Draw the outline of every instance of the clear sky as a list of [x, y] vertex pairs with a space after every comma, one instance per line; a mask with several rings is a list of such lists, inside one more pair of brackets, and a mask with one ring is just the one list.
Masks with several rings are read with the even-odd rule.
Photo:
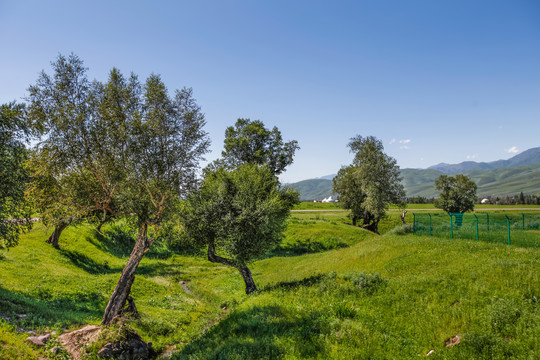
[[432, 0], [282, 1], [203, 1], [50, 1], [0, 0], [0, 103], [23, 99], [29, 85], [35, 82], [41, 69], [51, 73], [50, 64], [59, 54], [75, 53], [84, 60], [91, 78], [105, 81], [113, 65], [126, 74], [133, 71], [143, 80], [151, 73], [160, 74], [170, 90], [190, 86], [207, 119], [207, 128], [213, 143], [209, 161], [219, 157], [223, 144], [224, 130], [240, 117], [262, 120], [268, 127], [278, 126], [286, 140], [296, 139], [301, 147], [288, 171], [281, 176], [283, 181], [292, 182], [334, 173], [353, 159], [346, 146], [352, 135], [375, 136], [383, 141], [385, 151], [396, 159], [401, 168], [424, 168], [440, 162], [489, 161], [508, 158], [526, 149], [540, 146], [540, 0], [436, 1]]

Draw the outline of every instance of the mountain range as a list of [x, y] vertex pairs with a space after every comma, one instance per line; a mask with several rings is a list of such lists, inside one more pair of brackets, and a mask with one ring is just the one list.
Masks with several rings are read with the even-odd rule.
[[[441, 163], [425, 169], [401, 169], [402, 182], [408, 197], [419, 196], [431, 198], [438, 194], [434, 186], [435, 180], [442, 174], [452, 175], [460, 173], [469, 176], [478, 186], [477, 196], [499, 196], [514, 195], [520, 192], [527, 194], [540, 194], [540, 147], [535, 147], [527, 150], [509, 159], [490, 162], [480, 162], [468, 161], [457, 164], [451, 164]], [[321, 199], [333, 195], [332, 190], [332, 179], [335, 174], [313, 179], [304, 180], [289, 185], [299, 190], [301, 200], [308, 200]]]

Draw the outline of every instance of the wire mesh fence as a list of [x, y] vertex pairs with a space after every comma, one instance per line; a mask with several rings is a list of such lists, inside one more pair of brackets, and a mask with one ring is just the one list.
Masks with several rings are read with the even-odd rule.
[[413, 213], [414, 220], [413, 233], [418, 235], [431, 236], [482, 241], [505, 243], [509, 245], [530, 246], [535, 246], [540, 247], [540, 214], [536, 213], [514, 213], [510, 214], [492, 213], [474, 213], [470, 214], [456, 213], [439, 213], [435, 214], [417, 213]]

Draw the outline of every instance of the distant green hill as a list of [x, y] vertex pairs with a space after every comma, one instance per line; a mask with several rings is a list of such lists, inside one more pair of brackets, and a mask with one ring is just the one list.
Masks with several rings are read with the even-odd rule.
[[305, 180], [295, 183], [289, 185], [296, 189], [300, 194], [300, 199], [304, 201], [309, 201], [317, 199], [323, 199], [329, 196], [336, 195], [332, 193], [332, 180], [324, 179], [308, 179], [310, 180]]
[[429, 167], [428, 169], [437, 170], [449, 174], [454, 174], [467, 172], [477, 170], [492, 170], [522, 166], [540, 164], [540, 147], [536, 147], [527, 150], [506, 160], [499, 160], [491, 162], [480, 162], [468, 161], [457, 164], [449, 164], [443, 163]]
[[[536, 164], [534, 165], [529, 165], [489, 170], [471, 170], [461, 172], [473, 179], [478, 186], [477, 196], [497, 196], [514, 195], [520, 192], [527, 194], [540, 194], [540, 165]], [[405, 188], [407, 196], [421, 196], [430, 198], [437, 195], [434, 185], [435, 180], [444, 172], [432, 169], [401, 169], [402, 178], [402, 182]], [[332, 195], [332, 180], [313, 179], [299, 182], [290, 185], [299, 191], [301, 200], [308, 200], [321, 199]]]

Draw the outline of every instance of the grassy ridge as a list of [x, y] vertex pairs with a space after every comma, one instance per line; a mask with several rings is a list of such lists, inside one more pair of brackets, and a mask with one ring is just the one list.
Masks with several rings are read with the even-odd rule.
[[[533, 358], [540, 350], [536, 335], [540, 332], [540, 250], [460, 240], [392, 235], [389, 230], [400, 222], [396, 212], [380, 224], [387, 235], [377, 236], [347, 224], [346, 212], [300, 212], [293, 215], [283, 244], [268, 257], [253, 264], [252, 271], [260, 291], [250, 296], [244, 295], [242, 279], [235, 270], [212, 264], [203, 258], [174, 255], [157, 246], [142, 262], [132, 291], [142, 318], [129, 323], [160, 351], [173, 343], [179, 351], [172, 357], [176, 359], [347, 358], [412, 358], [435, 349], [432, 359]], [[37, 330], [75, 328], [87, 323], [99, 323], [105, 305], [126, 260], [128, 244], [122, 244], [122, 237], [99, 236], [87, 226], [68, 229], [61, 239], [61, 252], [44, 243], [48, 232], [39, 225], [32, 232], [23, 236], [21, 244], [7, 253], [0, 263], [0, 316], [11, 318], [9, 323], [20, 328]], [[52, 357], [49, 352], [29, 348], [23, 344], [25, 336], [0, 319], [0, 359]], [[445, 340], [456, 335], [461, 336], [462, 342], [453, 348], [445, 348]]]
[[[540, 289], [539, 260], [537, 250], [495, 246], [489, 244], [413, 237], [382, 236], [369, 238], [350, 248], [298, 257], [272, 258], [258, 262], [254, 268], [257, 279], [263, 286], [263, 290], [240, 305], [228, 318], [178, 354], [175, 359], [193, 358], [210, 359], [215, 357], [246, 359], [271, 358], [413, 358], [435, 349], [434, 359], [529, 358], [540, 351], [536, 336], [540, 328], [538, 298]], [[456, 335], [463, 339], [461, 344], [453, 348], [445, 348], [445, 340]]]

